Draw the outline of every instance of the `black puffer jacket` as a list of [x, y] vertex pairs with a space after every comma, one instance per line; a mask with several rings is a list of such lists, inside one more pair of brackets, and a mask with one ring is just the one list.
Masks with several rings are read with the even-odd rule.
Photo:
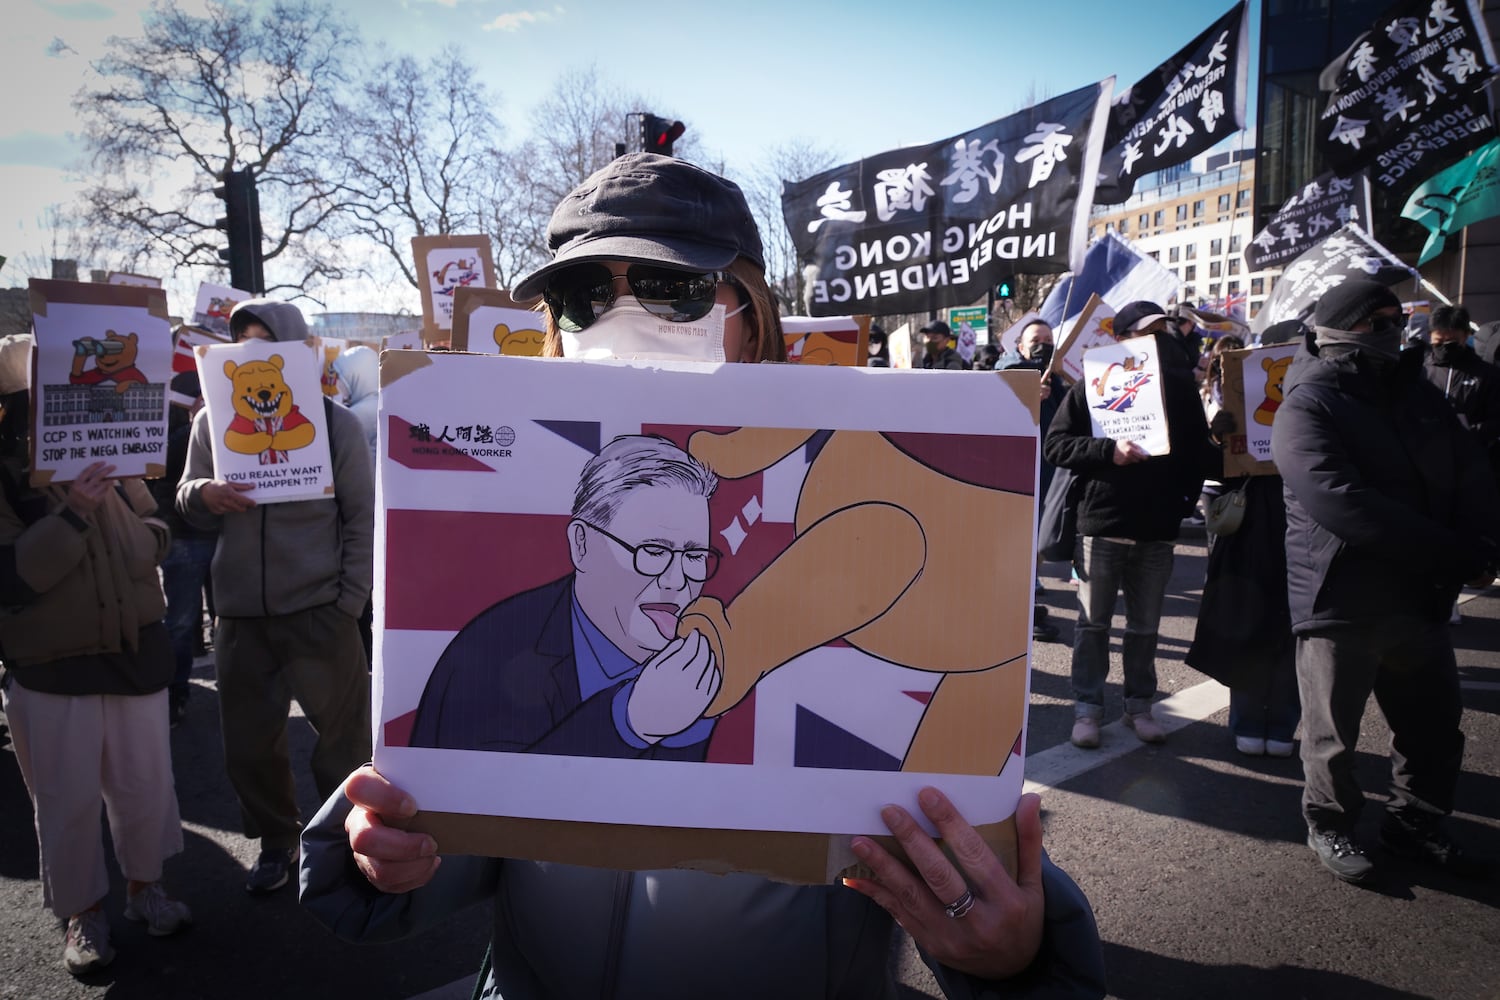
[[1393, 370], [1381, 376], [1358, 347], [1316, 348], [1309, 333], [1288, 374], [1272, 434], [1272, 453], [1285, 482], [1289, 602], [1294, 632], [1303, 633], [1330, 626], [1409, 618], [1437, 623], [1447, 615], [1461, 583], [1480, 574], [1494, 555], [1496, 488], [1472, 435], [1465, 431], [1442, 396], [1422, 377], [1420, 352], [1405, 351]]
[[1500, 461], [1500, 369], [1482, 360], [1471, 347], [1455, 343], [1448, 352], [1428, 347], [1425, 352], [1424, 372], [1428, 381], [1441, 390], [1455, 412], [1478, 440], [1490, 459], [1492, 470]]
[[[1170, 454], [1123, 466], [1114, 464], [1115, 440], [1094, 437], [1082, 380], [1068, 390], [1044, 440], [1044, 458], [1054, 465], [1072, 469], [1084, 484], [1078, 510], [1078, 530], [1081, 535], [1132, 539], [1138, 541], [1172, 541], [1178, 536], [1181, 520], [1193, 510], [1205, 478], [1216, 477], [1223, 471], [1221, 454], [1211, 441], [1197, 390], [1183, 369], [1172, 363], [1164, 364], [1163, 391], [1171, 447]], [[1166, 363], [1171, 352], [1162, 350], [1160, 355]]]

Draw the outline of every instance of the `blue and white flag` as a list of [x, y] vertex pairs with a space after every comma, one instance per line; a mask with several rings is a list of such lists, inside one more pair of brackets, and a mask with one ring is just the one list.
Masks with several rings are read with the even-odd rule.
[[1164, 306], [1177, 298], [1181, 283], [1173, 273], [1154, 259], [1139, 252], [1127, 241], [1111, 230], [1089, 247], [1081, 270], [1076, 275], [1068, 274], [1052, 289], [1040, 310], [1043, 319], [1056, 329], [1080, 314], [1093, 293], [1116, 311], [1132, 301], [1149, 300]]

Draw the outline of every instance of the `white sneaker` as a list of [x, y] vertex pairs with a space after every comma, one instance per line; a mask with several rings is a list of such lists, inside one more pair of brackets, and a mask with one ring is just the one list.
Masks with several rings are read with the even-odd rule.
[[1252, 756], [1264, 756], [1268, 751], [1268, 741], [1264, 739], [1244, 736], [1235, 736], [1235, 749], [1242, 754]]
[[127, 894], [127, 902], [124, 913], [126, 919], [145, 923], [148, 934], [159, 937], [171, 935], [192, 922], [190, 910], [185, 904], [167, 896], [160, 882], [153, 882], [136, 892]]
[[1265, 740], [1265, 752], [1267, 756], [1279, 758], [1288, 758], [1292, 756], [1295, 750], [1295, 743], [1291, 741], [1283, 741], [1269, 739]]
[[65, 937], [64, 964], [68, 971], [75, 976], [82, 976], [107, 966], [116, 955], [111, 945], [108, 919], [101, 908], [80, 913], [69, 918]]
[[1455, 602], [1448, 621], [1449, 625], [1457, 625], [1462, 624], [1463, 619], [1459, 604]]

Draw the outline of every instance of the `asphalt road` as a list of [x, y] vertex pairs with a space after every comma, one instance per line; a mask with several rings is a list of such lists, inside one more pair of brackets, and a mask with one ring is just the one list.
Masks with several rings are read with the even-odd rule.
[[[1060, 563], [1045, 567], [1046, 602], [1064, 641], [1035, 647], [1027, 767], [1043, 793], [1046, 848], [1086, 891], [1099, 921], [1113, 996], [1129, 1000], [1360, 997], [1494, 998], [1500, 991], [1500, 883], [1465, 883], [1373, 852], [1380, 874], [1369, 888], [1347, 886], [1324, 872], [1304, 844], [1298, 761], [1239, 757], [1227, 732], [1227, 694], [1181, 661], [1191, 638], [1204, 561], [1200, 538], [1181, 542], [1162, 629], [1159, 668], [1163, 715], [1174, 729], [1165, 747], [1145, 747], [1116, 723], [1120, 708], [1117, 630], [1102, 750], [1081, 752], [1066, 744], [1072, 716], [1067, 677], [1076, 599]], [[268, 899], [251, 899], [240, 887], [254, 848], [237, 834], [238, 812], [223, 776], [211, 669], [204, 659], [195, 673], [196, 694], [187, 721], [172, 734], [178, 791], [187, 835], [186, 851], [167, 865], [168, 884], [192, 906], [197, 924], [181, 936], [158, 941], [122, 919], [123, 887], [116, 872], [108, 903], [120, 955], [111, 967], [86, 981], [75, 980], [62, 969], [60, 927], [42, 907], [29, 805], [12, 755], [0, 754], [0, 998], [242, 998], [340, 996], [458, 1000], [465, 997], [483, 952], [487, 914], [477, 908], [418, 938], [393, 945], [357, 947], [340, 944], [300, 911], [290, 889]], [[1453, 631], [1465, 688], [1467, 751], [1451, 830], [1479, 852], [1500, 857], [1500, 593], [1466, 594], [1465, 621]], [[1372, 702], [1360, 746], [1359, 776], [1371, 802], [1359, 831], [1372, 847], [1386, 778], [1388, 732]], [[305, 764], [311, 733], [299, 720], [292, 733], [305, 809], [317, 805]], [[910, 998], [939, 994], [910, 950], [902, 967]]]

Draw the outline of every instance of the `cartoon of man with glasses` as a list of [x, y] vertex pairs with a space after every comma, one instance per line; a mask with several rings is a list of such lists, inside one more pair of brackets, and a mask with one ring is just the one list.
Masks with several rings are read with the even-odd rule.
[[714, 473], [666, 439], [644, 435], [616, 437], [582, 468], [566, 532], [573, 574], [496, 603], [463, 627], [442, 654], [424, 690], [411, 737], [411, 746], [592, 756], [702, 760], [715, 722], [702, 716], [720, 688], [721, 676], [708, 642], [696, 631], [677, 639], [678, 618], [717, 569], [720, 554], [709, 545], [709, 501], [718, 485]]

